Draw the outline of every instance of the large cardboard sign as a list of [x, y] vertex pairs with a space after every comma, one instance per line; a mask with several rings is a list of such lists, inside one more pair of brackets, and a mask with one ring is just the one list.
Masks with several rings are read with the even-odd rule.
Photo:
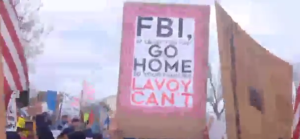
[[219, 48], [221, 63], [222, 81], [226, 112], [227, 134], [229, 139], [277, 139], [282, 138], [286, 139], [291, 137], [292, 115], [292, 67], [286, 62], [273, 55], [256, 42], [244, 31], [232, 19], [219, 4], [216, 4], [217, 23], [218, 31]]
[[119, 91], [117, 99], [117, 106], [116, 119], [118, 123], [118, 127], [123, 132], [125, 137], [154, 138], [199, 138], [205, 126], [206, 96], [206, 89], [208, 46], [209, 18], [210, 10], [209, 6], [157, 4], [127, 2], [124, 7], [120, 73], [119, 82]]

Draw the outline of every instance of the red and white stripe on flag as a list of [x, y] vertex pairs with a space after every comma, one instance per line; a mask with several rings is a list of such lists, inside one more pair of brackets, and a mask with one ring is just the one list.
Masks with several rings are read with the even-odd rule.
[[293, 128], [292, 126], [293, 132], [293, 139], [299, 139], [300, 135], [300, 119], [299, 121], [300, 117], [300, 86], [298, 86], [297, 89], [295, 101], [294, 106], [294, 115]]
[[4, 83], [4, 90], [6, 94], [6, 95], [10, 95], [13, 89], [14, 90], [27, 90], [29, 85], [28, 74], [28, 70], [24, 52], [23, 46], [21, 42], [21, 32], [19, 27], [17, 15], [16, 13], [13, 4], [12, 6], [10, 0], [1, 0], [0, 3], [0, 45], [4, 47], [2, 47], [2, 52], [3, 54], [1, 58], [3, 63], [3, 72], [5, 78]]

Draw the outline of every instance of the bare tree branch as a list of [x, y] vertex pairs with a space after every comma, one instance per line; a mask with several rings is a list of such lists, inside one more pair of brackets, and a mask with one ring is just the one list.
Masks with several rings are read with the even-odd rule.
[[[219, 96], [218, 94], [219, 90], [221, 90], [222, 89], [220, 83], [219, 85], [213, 81], [213, 76], [212, 74], [210, 64], [209, 66], [209, 73], [210, 73], [208, 78], [209, 80], [209, 84], [211, 88], [211, 91], [208, 93], [212, 93], [212, 96], [208, 96], [207, 101], [212, 107], [215, 114], [218, 119], [220, 119], [221, 116], [224, 111], [224, 107], [223, 105], [221, 111], [219, 111], [219, 104], [223, 98], [221, 93]], [[219, 86], [218, 87], [218, 88], [215, 87]]]
[[209, 70], [209, 82], [213, 90], [213, 95], [216, 102], [217, 100], [217, 96], [216, 92], [217, 92], [216, 88], [213, 82], [213, 81], [212, 77], [213, 79], [212, 71], [210, 63], [208, 66]]
[[221, 109], [220, 114], [222, 114], [224, 112], [225, 108], [223, 105], [222, 111]]
[[[24, 48], [25, 56], [28, 59], [33, 59], [37, 56], [43, 53], [44, 43], [43, 43], [48, 34], [52, 31], [52, 28], [51, 28], [41, 21], [39, 13], [42, 4], [41, 0], [26, 0], [24, 1], [16, 0], [13, 3], [16, 10], [19, 22], [19, 26], [21, 31], [21, 36], [22, 40], [21, 41]], [[35, 64], [31, 63], [28, 65], [30, 69], [34, 69], [34, 65]], [[35, 70], [30, 70], [31, 72]]]
[[216, 89], [213, 83], [212, 78], [211, 76], [209, 79], [209, 81], [211, 86], [213, 90], [213, 95], [216, 102], [217, 100], [217, 98]]
[[214, 103], [213, 102], [209, 102], [209, 104], [213, 107], [214, 107]]

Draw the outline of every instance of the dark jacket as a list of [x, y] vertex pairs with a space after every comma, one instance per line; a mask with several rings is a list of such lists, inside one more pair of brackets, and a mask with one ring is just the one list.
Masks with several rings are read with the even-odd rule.
[[36, 128], [38, 139], [54, 139], [53, 135], [46, 120], [46, 119], [45, 115], [41, 114], [42, 115], [37, 115], [36, 118]]
[[11, 131], [7, 131], [6, 134], [6, 138], [9, 139], [21, 139], [20, 135], [16, 132]]
[[70, 126], [64, 129], [63, 130], [58, 137], [64, 137], [62, 136], [67, 135], [74, 132], [75, 131], [74, 127]]
[[72, 133], [71, 132], [68, 136], [68, 139], [85, 139], [86, 137], [84, 132], [82, 131], [76, 131]]
[[85, 133], [86, 137], [93, 138], [93, 134], [91, 129], [89, 127], [87, 130], [86, 128], [83, 132]]
[[58, 125], [57, 128], [59, 130], [63, 130], [66, 124], [68, 124], [68, 121], [60, 121], [56, 124]]

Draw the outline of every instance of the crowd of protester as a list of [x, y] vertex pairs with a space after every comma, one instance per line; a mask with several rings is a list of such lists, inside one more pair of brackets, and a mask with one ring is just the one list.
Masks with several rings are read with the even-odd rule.
[[[66, 115], [62, 116], [60, 121], [54, 125], [48, 117], [47, 114], [43, 113], [44, 114], [37, 115], [35, 118], [36, 132], [35, 139], [101, 139], [103, 138], [101, 134], [97, 133], [93, 133], [91, 128], [88, 123], [89, 122], [85, 122], [85, 123], [78, 118], [74, 118], [70, 120], [68, 116]], [[22, 129], [18, 128], [17, 132], [9, 131], [6, 132], [7, 139], [27, 139], [26, 137], [22, 135]], [[59, 135], [55, 138], [51, 130], [53, 127], [61, 131]]]

